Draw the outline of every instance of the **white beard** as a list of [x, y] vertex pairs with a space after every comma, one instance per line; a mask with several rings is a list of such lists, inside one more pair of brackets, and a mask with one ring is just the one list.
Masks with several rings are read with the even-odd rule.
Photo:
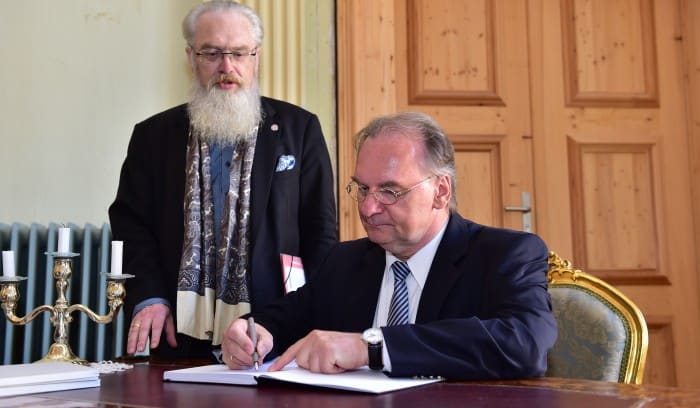
[[188, 111], [193, 132], [204, 141], [211, 143], [217, 143], [233, 145], [250, 137], [257, 136], [253, 132], [260, 123], [262, 118], [259, 87], [256, 80], [250, 87], [233, 91], [223, 90], [215, 86], [210, 86], [206, 90], [196, 79], [190, 92], [191, 96], [188, 106]]

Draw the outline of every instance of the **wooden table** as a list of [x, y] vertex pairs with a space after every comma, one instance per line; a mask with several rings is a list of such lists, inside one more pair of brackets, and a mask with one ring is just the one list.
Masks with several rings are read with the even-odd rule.
[[582, 380], [548, 378], [508, 381], [472, 382], [443, 382], [391, 393], [373, 395], [291, 385], [271, 384], [250, 387], [206, 384], [172, 383], [162, 381], [162, 371], [183, 367], [164, 363], [139, 364], [126, 371], [101, 375], [102, 385], [98, 388], [63, 391], [24, 396], [34, 402], [26, 405], [11, 405], [13, 397], [0, 399], [0, 407], [13, 406], [146, 407], [197, 407], [212, 408], [222, 406], [250, 407], [267, 406], [301, 407], [305, 408], [324, 407], [410, 407], [414, 406], [433, 407], [488, 407], [492, 408], [533, 407], [543, 408], [554, 407], [610, 408], [693, 407], [700, 407], [700, 391], [683, 391], [676, 388], [628, 385]]

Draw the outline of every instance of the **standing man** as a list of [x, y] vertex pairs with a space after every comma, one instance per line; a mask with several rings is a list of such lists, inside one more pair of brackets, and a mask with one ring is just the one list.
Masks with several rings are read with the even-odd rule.
[[125, 273], [133, 274], [124, 310], [131, 317], [126, 352], [144, 351], [149, 337], [152, 352], [163, 357], [211, 357], [212, 346], [220, 345], [222, 333], [237, 316], [256, 310], [285, 293], [279, 254], [301, 256], [308, 279], [319, 265], [322, 257], [337, 239], [333, 176], [328, 153], [317, 116], [296, 106], [260, 96], [257, 76], [263, 36], [262, 22], [252, 10], [235, 2], [214, 0], [194, 7], [182, 21], [186, 52], [194, 77], [189, 103], [159, 113], [135, 126], [121, 173], [117, 196], [109, 211], [114, 238], [124, 241]]
[[262, 309], [254, 310], [258, 342], [254, 345], [247, 335], [246, 320], [236, 319], [225, 334], [222, 350], [226, 364], [233, 369], [248, 367], [253, 363], [251, 355], [256, 347], [260, 359], [282, 354], [269, 369], [278, 370], [292, 360], [314, 372], [335, 373], [367, 365], [373, 369], [386, 371], [390, 376], [438, 376], [459, 380], [529, 377], [544, 375], [549, 351], [558, 335], [546, 281], [548, 251], [543, 241], [534, 234], [484, 226], [462, 218], [457, 212], [454, 196], [455, 163], [453, 146], [438, 125], [429, 116], [419, 113], [403, 113], [376, 119], [358, 134], [356, 170], [346, 190], [358, 203], [358, 211], [368, 238], [335, 244], [318, 273], [307, 285]]

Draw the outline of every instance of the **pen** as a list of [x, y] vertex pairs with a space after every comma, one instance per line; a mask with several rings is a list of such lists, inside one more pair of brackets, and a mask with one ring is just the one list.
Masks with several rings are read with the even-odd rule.
[[253, 317], [248, 317], [248, 334], [254, 346], [254, 350], [252, 356], [253, 361], [255, 370], [257, 371], [259, 367], [258, 363], [257, 340], [257, 336], [255, 327], [255, 323]]

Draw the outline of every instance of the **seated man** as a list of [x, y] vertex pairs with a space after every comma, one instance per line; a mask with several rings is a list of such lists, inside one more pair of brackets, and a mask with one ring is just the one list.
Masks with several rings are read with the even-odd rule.
[[251, 315], [256, 319], [257, 345], [247, 335], [247, 320], [236, 319], [224, 334], [222, 351], [226, 364], [233, 369], [251, 367], [254, 349], [260, 360], [282, 354], [269, 370], [278, 370], [291, 361], [314, 372], [335, 373], [367, 365], [393, 376], [440, 376], [456, 380], [511, 378], [540, 376], [545, 373], [547, 352], [554, 344], [557, 332], [546, 281], [548, 251], [542, 240], [534, 234], [483, 226], [462, 218], [456, 211], [454, 149], [445, 134], [431, 118], [421, 113], [403, 113], [375, 119], [358, 134], [356, 171], [346, 190], [358, 203], [358, 211], [368, 238], [338, 243], [329, 251], [317, 274], [307, 285]]

